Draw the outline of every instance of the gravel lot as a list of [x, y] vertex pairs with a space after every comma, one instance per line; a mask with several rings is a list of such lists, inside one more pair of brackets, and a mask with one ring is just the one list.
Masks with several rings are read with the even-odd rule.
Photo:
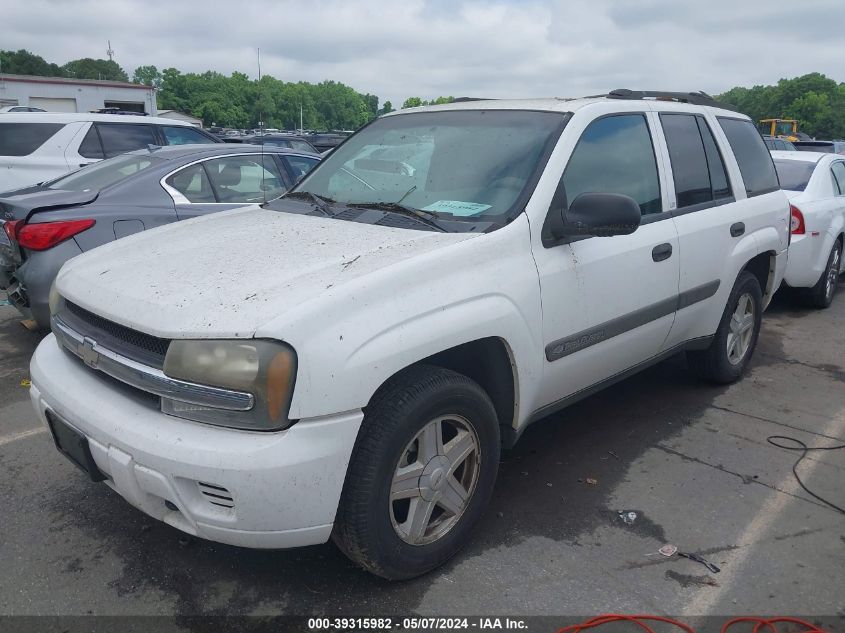
[[[535, 425], [503, 459], [493, 502], [469, 547], [444, 568], [413, 582], [388, 584], [353, 567], [331, 544], [290, 551], [252, 551], [186, 538], [178, 531], [144, 516], [103, 485], [92, 484], [56, 452], [49, 434], [39, 427], [21, 381], [28, 378], [28, 361], [41, 336], [23, 330], [12, 307], [0, 309], [0, 614], [196, 615], [515, 614], [572, 615], [601, 612], [652, 612], [685, 616], [771, 612], [845, 617], [845, 523], [843, 517], [799, 489], [790, 471], [797, 455], [766, 444], [769, 434], [791, 435], [813, 445], [842, 443], [845, 433], [845, 283], [840, 283], [840, 295], [828, 311], [805, 310], [779, 298], [767, 314], [751, 373], [731, 388], [702, 387], [687, 371], [682, 357], [670, 360]], [[845, 506], [845, 451], [815, 453], [801, 465], [801, 473], [816, 492]], [[651, 555], [665, 542], [702, 555], [723, 569], [716, 575], [694, 561]], [[618, 510], [635, 511], [638, 517], [630, 527], [617, 517]]]

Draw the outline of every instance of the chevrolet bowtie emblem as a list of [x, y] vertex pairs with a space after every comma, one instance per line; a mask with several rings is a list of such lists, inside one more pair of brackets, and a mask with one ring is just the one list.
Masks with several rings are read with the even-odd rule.
[[84, 338], [83, 342], [78, 347], [78, 353], [86, 365], [93, 368], [96, 368], [99, 358], [98, 352], [94, 350], [95, 342], [89, 338]]

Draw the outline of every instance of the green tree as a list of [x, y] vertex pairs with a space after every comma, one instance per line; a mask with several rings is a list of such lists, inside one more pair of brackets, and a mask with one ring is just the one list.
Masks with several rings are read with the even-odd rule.
[[388, 100], [384, 102], [383, 107], [379, 110], [377, 114], [379, 115], [386, 114], [393, 111], [394, 110], [391, 101]]
[[4, 50], [0, 50], [0, 72], [4, 73], [13, 74], [43, 76], [60, 76], [60, 67], [53, 63], [49, 63], [43, 58], [24, 49], [17, 50], [19, 51]]
[[424, 103], [420, 97], [409, 97], [403, 102], [402, 109], [417, 107], [424, 105]]
[[79, 79], [97, 79], [128, 82], [128, 77], [126, 73], [114, 60], [109, 60], [86, 58], [72, 60], [61, 67], [61, 75]]
[[154, 65], [149, 65], [147, 66], [140, 66], [136, 68], [133, 74], [132, 81], [134, 83], [141, 84], [158, 88], [162, 82], [162, 75]]

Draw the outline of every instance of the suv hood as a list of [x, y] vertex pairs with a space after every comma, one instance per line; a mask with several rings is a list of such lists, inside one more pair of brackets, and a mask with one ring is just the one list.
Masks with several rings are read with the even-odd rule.
[[468, 233], [442, 233], [392, 228], [347, 221], [265, 210], [254, 206], [185, 221], [125, 238], [76, 257], [63, 267], [56, 284], [61, 295], [94, 313], [137, 330], [165, 338], [250, 338], [259, 327], [304, 303], [367, 274], [415, 256], [476, 236]]

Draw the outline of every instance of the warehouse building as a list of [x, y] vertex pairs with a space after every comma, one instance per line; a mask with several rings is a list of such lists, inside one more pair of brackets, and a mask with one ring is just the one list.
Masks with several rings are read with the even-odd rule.
[[157, 115], [155, 89], [151, 86], [115, 81], [78, 79], [21, 75], [0, 74], [0, 107], [17, 105], [41, 108], [50, 112], [78, 112], [83, 113], [106, 108], [117, 108], [121, 110]]

